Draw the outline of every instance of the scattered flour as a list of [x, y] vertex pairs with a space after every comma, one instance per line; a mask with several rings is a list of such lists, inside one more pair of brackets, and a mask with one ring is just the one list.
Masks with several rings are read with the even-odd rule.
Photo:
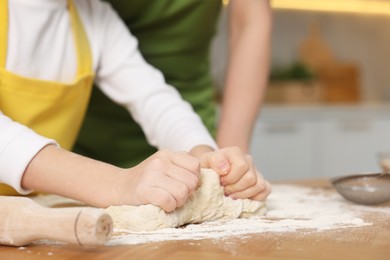
[[130, 232], [125, 229], [114, 229], [114, 235], [107, 245], [121, 245], [138, 244], [170, 240], [194, 240], [227, 237], [255, 233], [278, 232], [291, 232], [304, 229], [309, 230], [320, 231], [338, 228], [355, 227], [371, 225], [360, 218], [364, 213], [375, 211], [385, 214], [390, 214], [390, 207], [371, 207], [356, 205], [347, 202], [340, 196], [336, 193], [317, 188], [311, 188], [289, 185], [273, 185], [273, 191], [267, 201], [267, 206], [268, 210], [265, 216], [261, 216], [248, 219], [237, 219], [225, 222], [208, 222], [200, 224], [192, 224], [182, 228], [168, 228], [155, 231], [145, 232]]

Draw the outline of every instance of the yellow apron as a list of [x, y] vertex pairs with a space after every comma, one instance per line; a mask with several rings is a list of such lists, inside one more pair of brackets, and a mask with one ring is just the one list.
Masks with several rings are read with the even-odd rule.
[[[68, 7], [73, 35], [77, 56], [78, 65], [76, 79], [71, 83], [67, 84], [23, 77], [6, 70], [7, 39], [8, 35], [8, 0], [0, 0], [0, 110], [7, 116], [13, 120], [29, 127], [41, 135], [56, 140], [64, 149], [71, 149], [77, 136], [83, 120], [89, 100], [94, 76], [92, 66], [92, 58], [89, 43], [84, 29], [72, 0], [68, 0]], [[17, 191], [6, 185], [0, 183], [0, 195], [16, 195]]]

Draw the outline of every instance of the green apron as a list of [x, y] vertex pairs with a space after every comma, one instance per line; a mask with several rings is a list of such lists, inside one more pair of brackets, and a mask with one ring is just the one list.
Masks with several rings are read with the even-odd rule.
[[[138, 38], [140, 50], [147, 62], [162, 71], [167, 82], [178, 89], [184, 99], [190, 102], [195, 110], [200, 116], [212, 135], [215, 135], [216, 115], [215, 90], [210, 72], [209, 53], [212, 39], [216, 30], [216, 25], [221, 5], [221, 0], [133, 0], [129, 1], [117, 0], [109, 0], [114, 9], [118, 12], [132, 33]], [[86, 117], [77, 142], [74, 151], [81, 154], [122, 167], [130, 167], [140, 162], [155, 152], [156, 148], [148, 145], [142, 130], [126, 110], [109, 100], [96, 86], [93, 91]]]

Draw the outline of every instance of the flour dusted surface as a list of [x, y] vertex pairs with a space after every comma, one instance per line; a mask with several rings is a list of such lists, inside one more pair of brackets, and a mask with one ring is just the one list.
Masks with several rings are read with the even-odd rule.
[[375, 211], [381, 214], [390, 214], [390, 207], [371, 207], [355, 205], [345, 201], [341, 196], [336, 193], [317, 188], [308, 188], [290, 185], [273, 185], [273, 191], [267, 200], [267, 212], [265, 216], [254, 217], [247, 219], [236, 219], [224, 222], [208, 222], [200, 224], [194, 224], [188, 225], [183, 228], [167, 228], [149, 232], [134, 232], [124, 229], [114, 229], [114, 235], [108, 245], [140, 244], [144, 243], [171, 240], [186, 240], [215, 239], [233, 236], [237, 236], [256, 233], [280, 232], [293, 232], [299, 230], [306, 230], [319, 231], [352, 227], [357, 227], [371, 225], [371, 223], [366, 223], [361, 217], [363, 214]]

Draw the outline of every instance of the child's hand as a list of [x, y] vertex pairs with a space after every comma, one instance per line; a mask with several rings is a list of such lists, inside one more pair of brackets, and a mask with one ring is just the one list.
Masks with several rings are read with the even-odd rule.
[[256, 169], [250, 156], [242, 153], [240, 149], [236, 147], [228, 147], [216, 151], [205, 153], [200, 157], [201, 167], [210, 168], [217, 172], [220, 176], [221, 185], [224, 186], [225, 194], [235, 199], [239, 198], [244, 199], [248, 198], [261, 201], [265, 199], [271, 192], [271, 186]]
[[128, 170], [125, 181], [123, 184], [123, 189], [120, 193], [120, 200], [118, 204], [128, 204], [135, 205], [152, 204], [160, 207], [167, 212], [172, 211], [178, 207], [182, 206], [193, 192], [198, 184], [200, 173], [200, 167], [199, 162], [196, 158], [191, 156], [186, 153], [177, 153], [166, 151], [159, 151], [138, 165]]

